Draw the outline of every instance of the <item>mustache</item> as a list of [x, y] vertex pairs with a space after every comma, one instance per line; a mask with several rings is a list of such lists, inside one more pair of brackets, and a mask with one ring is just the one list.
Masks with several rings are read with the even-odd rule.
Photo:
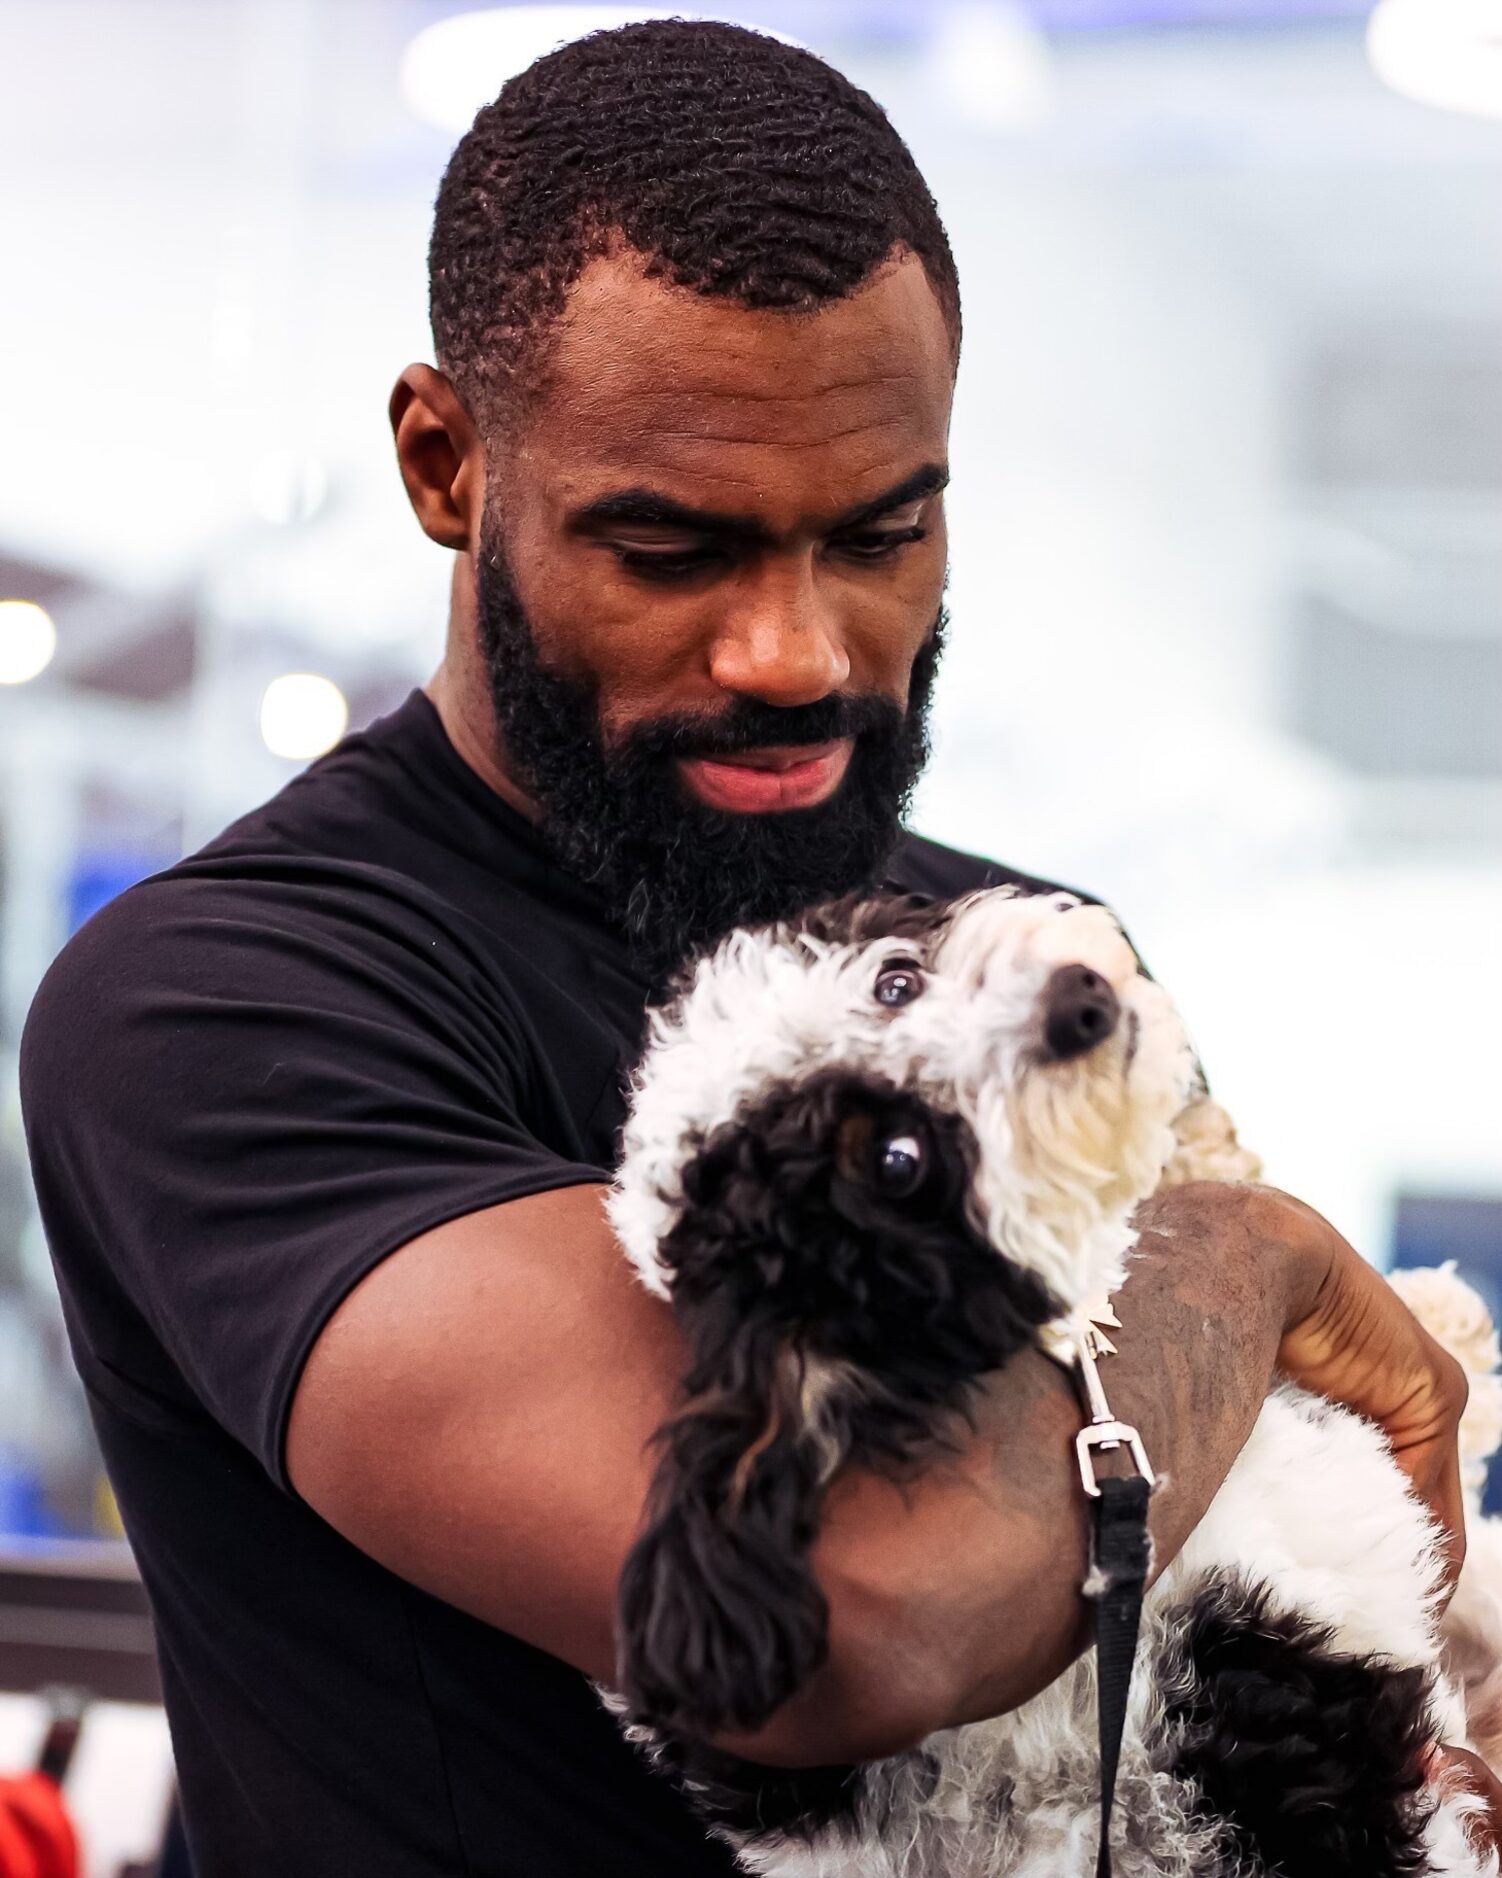
[[947, 610], [941, 604], [916, 655], [910, 674], [908, 698], [903, 704], [882, 693], [833, 694], [799, 706], [776, 706], [746, 695], [735, 696], [719, 712], [666, 713], [630, 728], [615, 739], [600, 738], [600, 755], [612, 769], [622, 763], [651, 765], [664, 760], [737, 755], [751, 749], [783, 745], [815, 745], [849, 738], [867, 746], [895, 746], [903, 733], [916, 698], [923, 716], [948, 627]]
[[872, 694], [852, 696], [836, 694], [801, 706], [781, 707], [741, 696], [712, 716], [696, 713], [668, 714], [633, 727], [608, 747], [611, 762], [665, 760], [730, 756], [767, 746], [815, 745], [846, 739], [858, 740], [894, 736], [903, 723], [903, 708], [887, 696]]

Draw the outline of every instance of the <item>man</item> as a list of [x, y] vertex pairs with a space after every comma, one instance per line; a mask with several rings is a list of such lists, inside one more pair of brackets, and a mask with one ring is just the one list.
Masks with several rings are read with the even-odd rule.
[[[509, 84], [456, 151], [439, 195], [430, 263], [438, 368], [409, 367], [391, 399], [398, 462], [420, 525], [456, 556], [449, 644], [435, 681], [192, 858], [119, 899], [71, 942], [42, 989], [24, 1041], [24, 1094], [37, 1182], [79, 1364], [154, 1611], [198, 1878], [331, 1873], [688, 1878], [728, 1871], [728, 1855], [618, 1738], [589, 1683], [613, 1674], [613, 1595], [682, 1360], [670, 1316], [631, 1281], [599, 1206], [647, 1001], [674, 958], [729, 929], [868, 882], [946, 894], [1015, 875], [900, 835], [942, 631], [946, 438], [959, 331], [958, 287], [941, 224], [909, 155], [875, 104], [812, 56], [725, 26], [641, 25], [567, 46]], [[1065, 1461], [1078, 1410], [1041, 1358], [997, 1378], [968, 1453], [903, 1494], [859, 1473], [837, 1482], [816, 1565], [832, 1611], [830, 1662], [757, 1736], [725, 1744], [769, 1764], [842, 1764], [1019, 1702], [1084, 1647], [1084, 1513]], [[1169, 1477], [1153, 1514], [1160, 1563], [1183, 1542], [1249, 1430], [1275, 1361], [1382, 1419], [1420, 1489], [1454, 1521], [1460, 1375], [1325, 1223], [1274, 1192], [1196, 1188], [1157, 1206], [1129, 1298], [1114, 1394]]]

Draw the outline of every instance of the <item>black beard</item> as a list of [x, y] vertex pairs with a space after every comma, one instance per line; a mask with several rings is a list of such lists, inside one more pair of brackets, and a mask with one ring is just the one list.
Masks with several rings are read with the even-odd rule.
[[[504, 754], [538, 808], [540, 829], [564, 864], [600, 894], [642, 968], [656, 978], [737, 927], [793, 916], [815, 903], [876, 884], [896, 845], [914, 786], [929, 754], [928, 715], [946, 621], [942, 607], [913, 666], [906, 710], [885, 696], [831, 696], [807, 705], [781, 709], [740, 695], [710, 718], [681, 712], [642, 723], [607, 748], [593, 685], [543, 663], [496, 533], [486, 526], [476, 576], [479, 637]], [[679, 757], [727, 755], [770, 745], [812, 746], [848, 737], [854, 745], [846, 774], [831, 799], [807, 809], [743, 814], [714, 808], [690, 795], [675, 767]]]

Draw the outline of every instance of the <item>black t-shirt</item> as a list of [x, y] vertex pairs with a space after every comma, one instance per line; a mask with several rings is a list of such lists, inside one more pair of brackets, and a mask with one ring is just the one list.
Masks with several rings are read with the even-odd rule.
[[[23, 1099], [35, 1176], [76, 1360], [153, 1610], [196, 1878], [645, 1878], [709, 1878], [732, 1868], [677, 1795], [625, 1745], [584, 1677], [568, 1665], [408, 1585], [343, 1540], [298, 1498], [284, 1470], [284, 1428], [302, 1364], [331, 1312], [375, 1264], [428, 1228], [500, 1201], [609, 1175], [648, 990], [592, 893], [557, 867], [540, 837], [461, 762], [426, 696], [419, 694], [340, 747], [198, 854], [121, 895], [72, 939], [41, 986], [22, 1045]], [[894, 858], [892, 884], [944, 896], [1018, 876], [912, 837]]]

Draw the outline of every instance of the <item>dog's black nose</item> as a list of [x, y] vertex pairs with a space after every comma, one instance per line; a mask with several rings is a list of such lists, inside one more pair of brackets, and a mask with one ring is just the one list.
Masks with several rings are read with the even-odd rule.
[[1112, 987], [1102, 976], [1084, 965], [1076, 964], [1059, 968], [1049, 979], [1044, 996], [1044, 1032], [1047, 1060], [1060, 1061], [1078, 1057], [1105, 1040], [1116, 1029], [1121, 1009]]

